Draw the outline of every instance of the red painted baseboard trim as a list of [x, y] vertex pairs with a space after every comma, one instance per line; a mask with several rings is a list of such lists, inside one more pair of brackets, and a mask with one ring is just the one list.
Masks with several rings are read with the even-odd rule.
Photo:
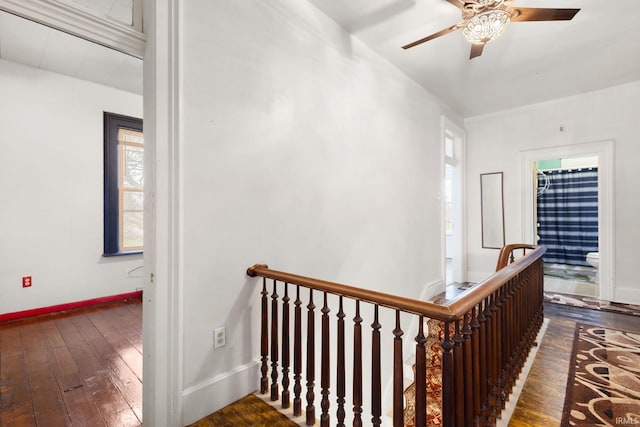
[[10, 313], [0, 314], [0, 322], [21, 319], [36, 316], [59, 312], [69, 310], [87, 307], [100, 304], [128, 299], [142, 296], [142, 291], [135, 291], [121, 294], [102, 297], [80, 301], [44, 307]]

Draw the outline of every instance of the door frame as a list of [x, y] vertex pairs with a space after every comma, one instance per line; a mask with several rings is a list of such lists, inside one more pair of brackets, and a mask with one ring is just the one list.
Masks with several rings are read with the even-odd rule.
[[466, 228], [466, 177], [465, 173], [466, 167], [466, 131], [446, 117], [442, 115], [441, 128], [441, 177], [442, 181], [440, 193], [441, 209], [441, 249], [442, 269], [441, 274], [443, 283], [446, 287], [446, 239], [445, 190], [444, 186], [447, 160], [445, 153], [445, 137], [448, 131], [454, 138], [454, 150], [456, 162], [455, 169], [458, 173], [458, 180], [454, 181], [454, 194], [458, 193], [453, 202], [457, 213], [454, 217], [455, 230], [452, 236], [455, 242], [452, 268], [453, 280], [461, 283], [466, 281], [467, 273], [467, 251]]
[[615, 279], [614, 262], [615, 256], [613, 207], [614, 187], [613, 163], [614, 159], [614, 140], [601, 141], [525, 150], [521, 151], [522, 190], [522, 242], [535, 244], [534, 234], [535, 230], [534, 217], [534, 210], [535, 201], [534, 196], [535, 178], [533, 173], [536, 161], [557, 158], [567, 158], [593, 156], [598, 156], [598, 235], [600, 259], [598, 271], [600, 299], [610, 301], [615, 294]]

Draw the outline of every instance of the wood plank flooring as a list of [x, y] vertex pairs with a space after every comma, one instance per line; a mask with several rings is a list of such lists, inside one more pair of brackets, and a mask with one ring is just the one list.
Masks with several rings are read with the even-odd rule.
[[[0, 324], [0, 425], [9, 427], [108, 426], [126, 427], [142, 425], [142, 310], [140, 298], [129, 301], [30, 319]], [[511, 421], [510, 426], [552, 426], [560, 423], [575, 324], [580, 322], [640, 331], [640, 317], [550, 304], [545, 304], [545, 317], [549, 318], [549, 325]], [[245, 400], [239, 403], [244, 409], [234, 404], [202, 420], [200, 426], [272, 426], [279, 415], [267, 403]], [[241, 419], [246, 414], [255, 415], [250, 421]], [[287, 419], [281, 425], [290, 425]]]
[[[559, 426], [561, 420], [571, 353], [576, 322], [587, 323], [624, 329], [640, 331], [640, 318], [628, 315], [545, 303], [545, 317], [549, 319], [549, 323], [535, 360], [509, 424], [510, 427], [540, 427]], [[229, 414], [242, 414], [247, 412], [247, 400], [243, 399], [195, 423], [191, 427], [225, 426], [246, 427], [272, 424], [255, 424], [259, 420], [272, 415], [275, 410], [270, 405], [266, 404], [258, 409], [253, 419], [233, 418], [233, 424], [225, 423]], [[298, 425], [289, 421], [283, 420], [283, 426]]]
[[140, 297], [126, 301], [0, 324], [0, 425], [9, 427], [50, 426], [104, 426], [125, 427], [142, 425], [142, 309]]
[[609, 312], [572, 307], [545, 303], [545, 317], [549, 319], [548, 327], [511, 419], [509, 426], [517, 427], [558, 426], [561, 421], [574, 336], [575, 326], [577, 322], [635, 331], [640, 331], [640, 317]]
[[254, 395], [249, 395], [192, 424], [188, 427], [242, 427], [246, 426], [257, 427], [298, 427], [299, 425], [291, 420], [285, 415], [279, 412], [270, 405]]

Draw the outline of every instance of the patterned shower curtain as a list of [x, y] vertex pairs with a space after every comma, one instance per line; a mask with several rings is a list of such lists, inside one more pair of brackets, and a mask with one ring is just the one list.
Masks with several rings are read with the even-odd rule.
[[553, 263], [585, 266], [589, 266], [585, 259], [587, 252], [598, 252], [598, 210], [597, 167], [579, 170], [566, 170], [543, 172], [549, 178], [549, 186], [545, 189], [539, 188], [537, 207], [539, 244], [546, 247], [547, 251], [543, 258], [544, 263]]

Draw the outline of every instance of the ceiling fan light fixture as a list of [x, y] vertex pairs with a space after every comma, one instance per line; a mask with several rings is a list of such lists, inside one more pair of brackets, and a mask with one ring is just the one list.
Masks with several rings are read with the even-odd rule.
[[495, 39], [504, 33], [505, 29], [510, 21], [510, 15], [505, 10], [497, 9], [480, 13], [469, 19], [463, 26], [463, 35], [468, 41], [474, 44], [485, 44]]
[[471, 8], [477, 12], [481, 11], [488, 8], [495, 9], [501, 6], [504, 2], [504, 0], [476, 0], [472, 2], [464, 3], [470, 5]]

